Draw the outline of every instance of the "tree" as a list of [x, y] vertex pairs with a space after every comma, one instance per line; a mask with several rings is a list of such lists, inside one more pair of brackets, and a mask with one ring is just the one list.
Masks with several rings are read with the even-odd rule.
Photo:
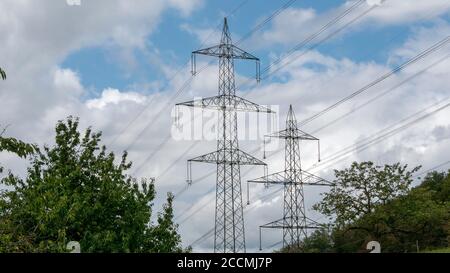
[[444, 247], [448, 246], [447, 237], [448, 233], [446, 225], [448, 225], [450, 219], [449, 215], [448, 204], [446, 205], [433, 199], [433, 193], [422, 187], [419, 187], [412, 190], [408, 195], [399, 197], [388, 204], [377, 209], [375, 213], [370, 216], [371, 222], [378, 221], [383, 228], [383, 233], [380, 239], [384, 246], [385, 251], [394, 252], [413, 252], [417, 251], [416, 246], [418, 242], [422, 247], [429, 248]]
[[373, 162], [366, 162], [358, 163], [354, 162], [351, 167], [343, 170], [335, 170], [335, 186], [327, 193], [323, 193], [324, 197], [322, 201], [314, 205], [314, 209], [328, 216], [336, 216], [336, 226], [345, 226], [356, 221], [358, 219], [373, 212], [378, 205], [386, 204], [390, 200], [408, 193], [410, 185], [412, 181], [412, 174], [417, 171], [421, 167], [416, 167], [409, 171], [407, 165], [402, 166], [398, 163], [391, 165], [375, 166]]
[[398, 163], [393, 165], [375, 166], [370, 161], [360, 163], [353, 163], [351, 167], [340, 171], [336, 171], [336, 187], [326, 194], [323, 200], [314, 206], [314, 208], [329, 216], [334, 215], [336, 220], [332, 235], [335, 252], [347, 252], [366, 251], [365, 246], [368, 241], [376, 240], [381, 243], [383, 252], [417, 252], [417, 243], [422, 248], [435, 248], [448, 246], [450, 235], [450, 222], [449, 199], [450, 177], [444, 173], [429, 173], [419, 187], [411, 189], [412, 175], [419, 167], [408, 170], [407, 165], [402, 166]]
[[107, 151], [105, 146], [100, 146], [101, 133], [93, 133], [91, 127], [87, 129], [82, 137], [78, 130], [79, 120], [71, 117], [64, 121], [57, 122], [55, 143], [53, 147], [46, 146], [34, 153], [25, 180], [10, 173], [1, 181], [11, 190], [3, 190], [0, 195], [0, 251], [7, 252], [66, 252], [65, 245], [70, 241], [80, 241], [82, 252], [178, 252], [182, 250], [180, 237], [177, 233], [177, 226], [173, 222], [172, 198], [170, 194], [163, 211], [159, 215], [157, 224], [151, 223], [152, 203], [155, 197], [154, 183], [150, 180], [137, 181], [124, 172], [131, 168], [131, 163], [127, 161], [126, 151], [117, 164], [115, 154]]
[[424, 188], [431, 192], [432, 192], [434, 200], [442, 202], [450, 202], [450, 170], [447, 172], [437, 172], [435, 171], [427, 174], [420, 186], [422, 188]]
[[[21, 158], [25, 158], [29, 156], [37, 151], [37, 146], [26, 143], [11, 137], [5, 137], [3, 136], [7, 128], [4, 128], [0, 133], [0, 152], [9, 152], [15, 154]], [[11, 245], [4, 243], [14, 241], [16, 245], [26, 245], [28, 241], [28, 237], [25, 235], [20, 235], [13, 237], [11, 232], [12, 224], [9, 219], [5, 218], [6, 219], [0, 220], [0, 252], [4, 252], [6, 245]], [[5, 208], [5, 200], [0, 198], [0, 209]], [[4, 170], [0, 164], [0, 175]], [[3, 193], [0, 189], [0, 195]], [[0, 210], [0, 216], [2, 213]]]
[[6, 72], [0, 68], [0, 78], [4, 80], [6, 79]]
[[[16, 138], [7, 137], [3, 137], [4, 134], [6, 130], [6, 128], [4, 128], [0, 133], [0, 152], [9, 152], [13, 153], [22, 158], [25, 158], [30, 155], [34, 153], [37, 149], [38, 148], [34, 145], [29, 144], [16, 139]], [[0, 164], [0, 173], [4, 172], [3, 171], [3, 168]]]
[[364, 216], [347, 226], [334, 230], [333, 236], [335, 244], [335, 248], [337, 252], [353, 252], [361, 250], [368, 241], [375, 240], [379, 241], [382, 246], [383, 252], [417, 252], [417, 243], [422, 248], [436, 248], [448, 246], [448, 239], [449, 231], [448, 227], [450, 216], [448, 209], [448, 204], [437, 202], [433, 198], [433, 193], [422, 187], [418, 187], [413, 189], [406, 195], [398, 197], [385, 204], [377, 206], [373, 212]]
[[159, 213], [157, 221], [158, 225], [152, 228], [152, 236], [147, 238], [152, 239], [145, 241], [146, 248], [153, 249], [157, 250], [157, 252], [181, 252], [186, 251], [190, 252], [191, 248], [184, 250], [179, 246], [181, 239], [179, 234], [177, 233], [176, 226], [173, 221], [173, 217], [174, 217], [172, 204], [174, 197], [170, 192], [167, 199], [167, 204], [163, 208], [163, 213]]
[[289, 246], [284, 248], [279, 251], [285, 253], [329, 253], [334, 252], [333, 239], [327, 227], [321, 227], [313, 232], [312, 234], [302, 240], [299, 247], [295, 246]]

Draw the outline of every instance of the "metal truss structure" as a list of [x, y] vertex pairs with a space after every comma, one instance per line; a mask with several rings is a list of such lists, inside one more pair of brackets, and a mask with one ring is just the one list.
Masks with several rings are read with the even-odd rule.
[[259, 78], [259, 59], [251, 54], [233, 45], [226, 18], [225, 17], [220, 45], [194, 51], [192, 55], [192, 73], [196, 75], [196, 55], [205, 55], [219, 58], [219, 85], [218, 96], [195, 100], [177, 104], [177, 106], [199, 107], [205, 109], [213, 109], [219, 111], [217, 150], [213, 152], [188, 160], [188, 183], [192, 184], [191, 173], [191, 162], [198, 162], [217, 164], [215, 220], [215, 233], [214, 246], [215, 252], [232, 253], [245, 252], [245, 238], [242, 197], [240, 165], [261, 165], [266, 167], [265, 163], [239, 149], [237, 130], [237, 111], [273, 113], [272, 110], [236, 96], [234, 59], [247, 60], [252, 60], [256, 62], [257, 81]]
[[301, 238], [307, 237], [307, 229], [319, 228], [319, 224], [306, 216], [303, 185], [322, 186], [332, 186], [332, 183], [305, 171], [301, 169], [300, 141], [303, 140], [317, 141], [319, 150], [319, 162], [320, 160], [320, 145], [318, 139], [298, 129], [296, 120], [291, 104], [286, 121], [286, 129], [266, 136], [270, 138], [280, 138], [285, 140], [285, 170], [248, 181], [250, 183], [276, 184], [284, 186], [284, 199], [283, 218], [260, 226], [260, 249], [261, 247], [261, 229], [266, 228], [283, 229], [283, 247], [299, 247]]

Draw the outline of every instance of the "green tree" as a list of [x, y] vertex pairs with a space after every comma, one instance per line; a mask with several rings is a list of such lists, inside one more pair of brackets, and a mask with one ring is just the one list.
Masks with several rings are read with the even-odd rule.
[[172, 198], [170, 194], [163, 211], [158, 215], [158, 223], [151, 223], [152, 208], [155, 192], [153, 181], [137, 181], [124, 173], [132, 167], [125, 152], [117, 164], [115, 154], [106, 151], [105, 146], [100, 146], [101, 133], [94, 133], [89, 127], [82, 136], [78, 131], [79, 120], [70, 117], [65, 121], [57, 122], [55, 143], [53, 147], [46, 146], [34, 153], [25, 180], [10, 173], [1, 181], [9, 188], [0, 192], [0, 252], [64, 252], [68, 241], [80, 241], [82, 252], [182, 252], [180, 237], [177, 233], [177, 226], [173, 223]]
[[417, 252], [417, 244], [422, 248], [430, 249], [448, 246], [450, 217], [449, 187], [450, 188], [449, 176], [444, 173], [429, 173], [418, 187], [411, 189], [412, 175], [420, 168], [418, 167], [408, 170], [407, 166], [402, 166], [398, 163], [393, 165], [377, 166], [370, 162], [353, 163], [351, 167], [340, 171], [336, 171], [336, 187], [326, 194], [323, 200], [314, 206], [314, 208], [329, 216], [334, 216], [336, 220], [332, 236], [334, 244], [334, 252], [349, 252], [366, 251], [365, 246], [368, 241], [376, 240], [381, 243], [383, 252]]
[[0, 78], [4, 80], [6, 79], [6, 72], [0, 68]]
[[302, 240], [299, 247], [295, 247], [289, 246], [281, 249], [280, 252], [285, 253], [329, 253], [334, 252], [333, 239], [327, 227], [323, 227], [316, 230], [310, 235]]
[[450, 202], [450, 171], [446, 172], [438, 172], [434, 171], [427, 174], [423, 180], [422, 184], [419, 187], [424, 188], [432, 193], [434, 200], [442, 202]]
[[[6, 128], [4, 128], [0, 133], [0, 152], [9, 152], [13, 153], [22, 158], [25, 158], [30, 155], [34, 153], [37, 149], [38, 148], [34, 145], [29, 144], [16, 139], [17, 138], [5, 137], [3, 136], [6, 130]], [[0, 173], [4, 172], [3, 171], [3, 168], [0, 164]]]
[[390, 200], [408, 193], [412, 180], [412, 174], [417, 171], [420, 167], [416, 167], [409, 171], [407, 165], [402, 166], [398, 163], [391, 165], [375, 166], [373, 162], [354, 162], [351, 167], [343, 170], [335, 170], [335, 186], [328, 192], [323, 194], [324, 197], [322, 201], [314, 205], [314, 209], [325, 215], [335, 217], [337, 226], [345, 226], [356, 221], [358, 219], [373, 212], [378, 205], [386, 204]]
[[448, 244], [447, 238], [448, 232], [446, 226], [449, 222], [449, 206], [441, 202], [436, 202], [432, 192], [423, 187], [419, 187], [412, 190], [408, 195], [399, 197], [388, 204], [379, 208], [371, 215], [366, 218], [370, 218], [369, 223], [377, 221], [382, 228], [382, 235], [379, 239], [382, 244], [385, 251], [390, 252], [417, 252], [416, 243], [426, 248], [446, 247]]
[[369, 240], [376, 240], [381, 243], [383, 252], [417, 252], [417, 243], [422, 248], [431, 248], [446, 247], [448, 244], [448, 231], [449, 215], [448, 204], [437, 202], [433, 198], [433, 193], [422, 187], [418, 187], [413, 189], [406, 195], [398, 197], [385, 204], [377, 206], [373, 212], [365, 215], [347, 226], [335, 230], [333, 235], [335, 244], [335, 248], [337, 252], [354, 252], [362, 249]]
[[180, 235], [177, 233], [176, 226], [173, 221], [174, 214], [172, 205], [174, 197], [170, 192], [167, 199], [167, 204], [165, 204], [163, 208], [163, 212], [158, 213], [158, 217], [157, 222], [159, 224], [152, 228], [152, 236], [147, 238], [147, 239], [144, 243], [146, 248], [150, 249], [154, 249], [158, 252], [176, 252], [191, 251], [191, 248], [184, 250], [182, 249], [179, 244], [181, 240]]

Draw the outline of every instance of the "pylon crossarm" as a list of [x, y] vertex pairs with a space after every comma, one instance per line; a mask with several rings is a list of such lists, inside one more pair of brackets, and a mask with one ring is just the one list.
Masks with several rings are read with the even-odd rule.
[[334, 183], [322, 178], [303, 170], [302, 171], [302, 176], [303, 184], [307, 185], [318, 186], [335, 186], [335, 183]]
[[247, 153], [243, 151], [239, 150], [238, 151], [238, 161], [240, 165], [257, 165], [264, 166], [268, 165], [266, 163]]
[[305, 140], [311, 140], [318, 141], [319, 139], [309, 134], [304, 132], [299, 129], [293, 129], [295, 130], [289, 129], [291, 130], [285, 129], [278, 132], [270, 134], [271, 135], [266, 135], [266, 137], [273, 138], [284, 138], [282, 139], [291, 138]]
[[321, 227], [329, 225], [327, 224], [322, 224], [318, 222], [317, 221], [312, 219], [308, 217], [306, 217], [307, 225], [312, 226], [317, 225], [315, 226]]
[[321, 225], [318, 223], [314, 221], [315, 222], [310, 222], [305, 225], [286, 225], [285, 223], [290, 221], [290, 218], [292, 217], [285, 217], [287, 218], [282, 218], [268, 223], [260, 226], [260, 228], [289, 228], [294, 229], [298, 228], [305, 229], [317, 229], [321, 228]]
[[237, 59], [248, 60], [252, 60], [259, 61], [259, 58], [258, 58], [234, 45], [230, 44], [220, 44], [214, 46], [203, 49], [197, 50], [192, 52], [192, 54], [197, 55], [203, 55], [217, 57], [221, 57]]
[[[251, 165], [261, 165], [266, 166], [266, 163], [258, 159], [243, 151], [234, 149], [235, 150], [220, 150], [216, 151], [203, 155], [188, 160], [188, 162], [200, 162], [204, 163], [225, 164]], [[231, 154], [231, 160], [227, 155]]]
[[176, 104], [176, 106], [198, 107], [201, 108], [215, 110], [222, 110], [224, 109], [232, 111], [253, 112], [272, 113], [276, 113], [269, 108], [261, 106], [243, 98], [237, 96], [221, 95], [219, 96], [209, 97], [185, 102]]
[[238, 111], [254, 112], [271, 113], [275, 113], [275, 111], [271, 110], [272, 109], [257, 104], [238, 96], [234, 96], [234, 102], [235, 104], [234, 108]]
[[218, 160], [218, 158], [217, 151], [216, 151], [196, 157], [188, 160], [189, 164], [191, 162], [212, 163], [216, 164]]
[[269, 175], [254, 179], [250, 180], [248, 180], [248, 183], [253, 183], [272, 184], [283, 184], [287, 182], [286, 176], [286, 172], [284, 171], [283, 171], [275, 173]]

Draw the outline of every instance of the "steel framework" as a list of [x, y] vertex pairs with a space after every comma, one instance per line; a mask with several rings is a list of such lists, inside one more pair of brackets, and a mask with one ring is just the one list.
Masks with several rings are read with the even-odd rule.
[[285, 170], [248, 181], [250, 183], [276, 184], [284, 186], [284, 199], [283, 218], [260, 226], [260, 249], [262, 249], [261, 244], [261, 229], [266, 228], [283, 229], [283, 247], [299, 247], [301, 237], [307, 237], [307, 229], [319, 228], [319, 224], [306, 216], [303, 185], [326, 186], [332, 186], [332, 183], [305, 171], [301, 167], [300, 142], [302, 140], [318, 141], [319, 159], [320, 162], [320, 143], [318, 139], [298, 129], [297, 123], [294, 112], [291, 105], [289, 109], [286, 121], [286, 129], [266, 136], [270, 138], [280, 138], [285, 140]]
[[217, 149], [216, 151], [188, 160], [188, 184], [192, 183], [191, 172], [191, 162], [198, 162], [217, 164], [215, 220], [215, 231], [214, 248], [215, 252], [232, 253], [245, 252], [245, 239], [242, 196], [240, 169], [240, 165], [260, 165], [266, 167], [264, 162], [239, 149], [237, 130], [237, 111], [274, 113], [268, 108], [258, 105], [236, 95], [234, 63], [235, 59], [256, 61], [256, 77], [259, 81], [259, 62], [258, 58], [233, 45], [226, 18], [225, 17], [220, 44], [209, 48], [199, 50], [192, 52], [192, 74], [196, 75], [196, 55], [205, 55], [219, 58], [219, 79], [218, 96], [200, 99], [177, 104], [177, 106], [199, 107], [205, 109], [213, 109], [219, 111]]

